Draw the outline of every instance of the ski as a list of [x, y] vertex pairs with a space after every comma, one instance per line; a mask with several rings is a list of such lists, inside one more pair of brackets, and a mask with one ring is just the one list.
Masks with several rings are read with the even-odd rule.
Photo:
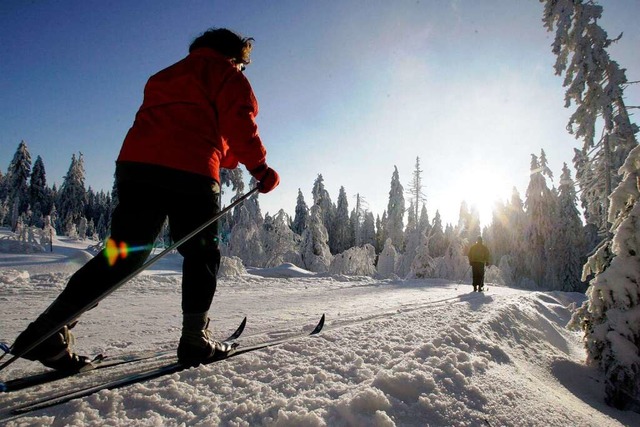
[[[151, 359], [158, 359], [175, 354], [175, 350], [166, 350], [164, 351], [151, 351], [135, 352], [128, 354], [112, 357], [100, 355], [95, 358], [88, 364], [78, 371], [48, 371], [20, 378], [9, 380], [5, 382], [0, 382], [0, 392], [12, 392], [74, 376], [87, 373], [93, 371]], [[232, 342], [236, 340], [240, 337], [246, 326], [247, 318], [245, 317], [237, 329], [228, 337], [222, 342]]]
[[[174, 356], [168, 363], [126, 374], [117, 378], [83, 388], [69, 391], [64, 391], [58, 394], [50, 395], [32, 402], [27, 403], [0, 413], [0, 420], [5, 421], [35, 411], [62, 404], [71, 400], [88, 396], [102, 390], [115, 389], [179, 372], [190, 367], [180, 364]], [[242, 354], [279, 345], [299, 339], [319, 334], [323, 328], [325, 321], [324, 313], [312, 331], [307, 333], [300, 333], [273, 340], [244, 347], [235, 344], [229, 352], [217, 355], [203, 362], [202, 366], [229, 359]]]

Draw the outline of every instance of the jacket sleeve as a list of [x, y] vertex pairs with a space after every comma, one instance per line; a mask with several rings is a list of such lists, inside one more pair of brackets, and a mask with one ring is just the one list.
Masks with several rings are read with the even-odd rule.
[[259, 136], [255, 118], [258, 113], [258, 104], [251, 87], [248, 81], [241, 72], [237, 72], [224, 82], [216, 101], [220, 133], [223, 139], [227, 142], [231, 158], [242, 163], [250, 170], [266, 162], [266, 151]]

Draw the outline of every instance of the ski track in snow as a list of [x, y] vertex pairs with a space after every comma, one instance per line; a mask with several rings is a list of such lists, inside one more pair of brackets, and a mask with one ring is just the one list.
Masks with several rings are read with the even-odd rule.
[[[322, 334], [120, 389], [108, 390], [7, 421], [6, 426], [74, 425], [147, 426], [271, 425], [276, 426], [414, 426], [437, 425], [474, 426], [597, 426], [640, 425], [640, 414], [616, 411], [604, 404], [600, 373], [584, 365], [585, 354], [578, 333], [566, 330], [573, 306], [581, 304], [585, 295], [559, 292], [533, 292], [488, 285], [488, 293], [470, 293], [471, 286], [442, 280], [391, 281], [360, 277], [307, 275], [284, 266], [280, 274], [272, 268], [261, 277], [259, 268], [244, 276], [222, 277], [210, 313], [213, 332], [222, 338], [234, 330], [245, 315], [249, 318], [242, 342], [252, 343], [310, 329], [323, 312], [328, 318]], [[180, 334], [180, 257], [173, 254], [124, 286], [83, 317], [75, 330], [77, 351], [86, 354], [119, 354], [137, 350], [174, 349]], [[53, 254], [0, 254], [0, 300], [3, 304], [0, 340], [10, 341], [56, 297], [73, 271], [89, 256], [80, 243], [66, 243]], [[75, 379], [67, 379], [54, 384], [0, 395], [0, 409], [43, 395], [52, 387], [73, 387]], [[44, 370], [36, 363], [19, 360], [0, 374], [3, 380]], [[106, 375], [106, 371], [94, 371], [81, 384]]]

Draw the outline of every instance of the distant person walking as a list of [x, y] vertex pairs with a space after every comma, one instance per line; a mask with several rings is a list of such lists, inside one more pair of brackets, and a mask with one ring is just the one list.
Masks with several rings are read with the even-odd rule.
[[490, 263], [490, 253], [487, 247], [483, 245], [483, 241], [481, 236], [478, 236], [476, 243], [470, 248], [468, 255], [469, 262], [472, 270], [473, 284], [473, 291], [483, 291], [485, 266]]
[[[104, 250], [73, 275], [60, 295], [16, 340], [12, 350], [15, 355], [22, 353], [54, 328], [76, 315], [145, 262], [164, 223], [168, 217], [173, 241], [179, 241], [220, 212], [220, 168], [234, 169], [241, 162], [258, 182], [259, 191], [267, 194], [279, 184], [279, 175], [266, 164], [266, 151], [259, 136], [255, 118], [258, 112], [258, 105], [249, 82], [242, 72], [250, 60], [253, 39], [242, 37], [228, 29], [210, 29], [194, 40], [185, 58], [150, 77], [145, 87], [143, 102], [123, 143], [116, 164], [116, 184], [119, 202], [111, 217], [111, 235]], [[216, 288], [216, 279], [221, 257], [218, 245], [218, 228], [215, 222], [177, 249], [183, 257], [182, 274], [182, 333], [177, 352], [180, 363], [194, 365], [224, 350], [219, 342], [212, 339], [208, 326], [208, 313]], [[71, 322], [22, 356], [59, 370], [78, 370], [89, 360], [72, 352], [70, 330], [75, 322]]]

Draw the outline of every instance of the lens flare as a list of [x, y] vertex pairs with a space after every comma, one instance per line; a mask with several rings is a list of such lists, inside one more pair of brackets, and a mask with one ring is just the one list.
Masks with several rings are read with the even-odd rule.
[[132, 252], [147, 251], [151, 250], [151, 246], [145, 246], [133, 247], [129, 246], [126, 242], [122, 242], [118, 243], [113, 239], [109, 238], [106, 242], [104, 254], [107, 259], [109, 266], [114, 266], [119, 259], [124, 259], [128, 257]]
[[[126, 251], [127, 244], [121, 241], [119, 246], [113, 238], [108, 238], [106, 246], [105, 244], [104, 254], [107, 258], [107, 262], [109, 263], [109, 266], [114, 266], [119, 257], [122, 256], [122, 258], [126, 257], [127, 249]], [[125, 251], [123, 256], [120, 251], [121, 251], [124, 246]]]

